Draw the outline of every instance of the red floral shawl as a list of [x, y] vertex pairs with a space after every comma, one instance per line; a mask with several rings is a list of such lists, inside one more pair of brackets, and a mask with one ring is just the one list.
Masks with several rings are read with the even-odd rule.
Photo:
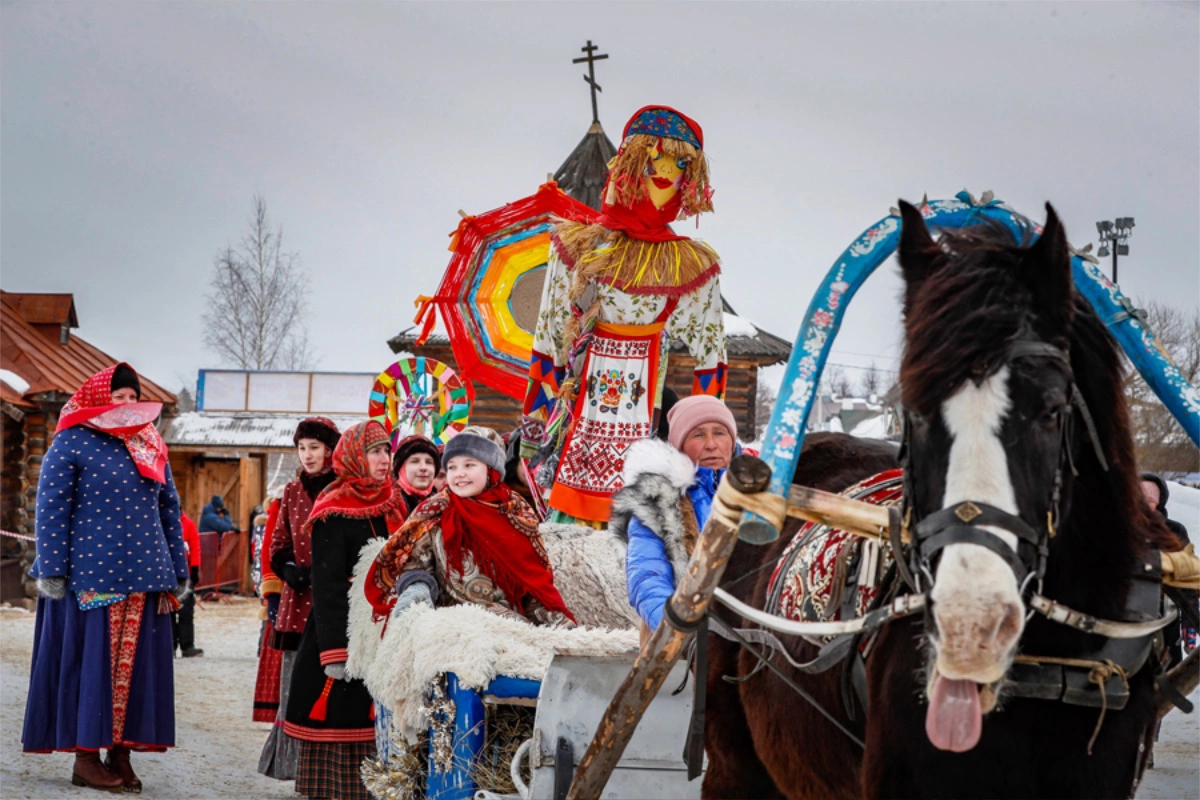
[[166, 444], [153, 424], [162, 412], [162, 404], [157, 402], [143, 402], [116, 404], [111, 403], [113, 373], [120, 367], [129, 365], [121, 363], [112, 366], [90, 377], [63, 407], [56, 429], [57, 433], [80, 424], [113, 436], [124, 443], [139, 473], [145, 477], [165, 484], [165, 473], [168, 460]]
[[555, 586], [548, 556], [537, 528], [538, 518], [530, 506], [501, 481], [498, 473], [490, 469], [491, 485], [478, 496], [461, 499], [446, 488], [420, 504], [399, 532], [392, 536], [376, 558], [365, 581], [365, 591], [377, 614], [386, 614], [394, 602], [392, 594], [396, 579], [407, 562], [417, 542], [440, 526], [449, 568], [462, 574], [464, 553], [469, 550], [480, 570], [500, 588], [513, 608], [524, 614], [522, 599], [528, 594], [536, 598], [547, 610], [560, 612], [575, 621]]
[[402, 497], [389, 476], [380, 481], [371, 477], [366, 454], [369, 429], [374, 426], [380, 429], [372, 432], [372, 440], [388, 441], [386, 433], [378, 422], [371, 420], [348, 428], [342, 435], [333, 454], [333, 468], [337, 478], [320, 493], [304, 527], [305, 532], [310, 534], [314, 523], [331, 515], [361, 518], [384, 516], [389, 533], [400, 530], [404, 520], [404, 505]]

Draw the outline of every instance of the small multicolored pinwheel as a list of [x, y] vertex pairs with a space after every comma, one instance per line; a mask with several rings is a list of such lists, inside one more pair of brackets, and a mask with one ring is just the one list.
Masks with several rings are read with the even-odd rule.
[[370, 394], [368, 416], [383, 424], [392, 439], [393, 449], [407, 431], [428, 436], [436, 444], [443, 444], [467, 426], [473, 398], [469, 386], [447, 365], [439, 361], [422, 357], [411, 357], [395, 362], [380, 374]]

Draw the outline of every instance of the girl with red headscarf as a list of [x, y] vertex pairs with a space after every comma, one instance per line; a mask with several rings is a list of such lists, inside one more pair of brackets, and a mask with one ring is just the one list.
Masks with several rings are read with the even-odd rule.
[[450, 440], [443, 455], [449, 486], [419, 505], [402, 529], [380, 551], [365, 580], [365, 591], [378, 615], [402, 611], [415, 602], [442, 605], [469, 603], [480, 605], [500, 615], [511, 616], [538, 624], [574, 624], [574, 619], [555, 586], [549, 561], [537, 528], [538, 520], [532, 508], [502, 481], [506, 455], [500, 446], [484, 437], [464, 432]]
[[[38, 579], [39, 595], [31, 674], [22, 739], [25, 752], [75, 752], [73, 784], [111, 791], [141, 792], [142, 785], [131, 767], [130, 750], [161, 752], [174, 745], [173, 635], [170, 614], [188, 590], [188, 569], [181, 526], [179, 499], [167, 459], [167, 448], [153, 423], [161, 412], [161, 403], [142, 402], [138, 375], [126, 364], [118, 364], [90, 377], [64, 407], [52, 442], [42, 462], [37, 495], [37, 557], [30, 574]], [[100, 761], [100, 749], [108, 748], [107, 759]]]
[[371, 800], [360, 778], [361, 763], [375, 754], [375, 730], [371, 715], [372, 700], [363, 682], [345, 677], [350, 580], [361, 550], [372, 538], [385, 538], [402, 527], [404, 503], [390, 475], [390, 440], [381, 424], [370, 420], [347, 429], [332, 455], [336, 479], [320, 494], [303, 528], [311, 537], [313, 606], [299, 643], [287, 701], [283, 732], [300, 741], [295, 790], [308, 797], [347, 800]]

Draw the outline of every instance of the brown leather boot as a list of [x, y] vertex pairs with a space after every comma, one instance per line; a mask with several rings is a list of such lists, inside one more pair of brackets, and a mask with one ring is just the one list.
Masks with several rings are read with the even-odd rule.
[[124, 791], [124, 783], [120, 777], [112, 773], [101, 762], [98, 752], [81, 752], [76, 752], [76, 756], [71, 784], [100, 790], [119, 793]]
[[123, 784], [124, 791], [130, 793], [142, 793], [142, 784], [133, 771], [130, 761], [131, 750], [124, 747], [113, 747], [109, 751], [104, 763], [112, 773], [119, 777]]

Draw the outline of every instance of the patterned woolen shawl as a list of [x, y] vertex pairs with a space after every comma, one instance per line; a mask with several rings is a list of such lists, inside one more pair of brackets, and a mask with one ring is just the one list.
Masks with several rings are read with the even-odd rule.
[[535, 597], [547, 610], [560, 612], [575, 621], [554, 584], [550, 562], [538, 529], [538, 519], [532, 508], [501, 481], [498, 472], [489, 469], [490, 486], [478, 496], [464, 499], [445, 489], [420, 504], [399, 532], [392, 536], [376, 558], [364, 583], [366, 594], [378, 614], [386, 614], [395, 600], [393, 593], [396, 579], [406, 564], [417, 542], [436, 528], [440, 528], [449, 568], [459, 574], [463, 573], [463, 554], [469, 552], [480, 570], [503, 592], [512, 608], [524, 614], [523, 599], [527, 594]]
[[63, 408], [56, 429], [56, 433], [80, 424], [116, 437], [124, 443], [139, 473], [148, 478], [164, 484], [167, 461], [167, 446], [153, 423], [161, 413], [163, 404], [155, 402], [140, 402], [121, 404], [112, 404], [112, 376], [120, 366], [129, 366], [121, 362], [89, 377]]
[[367, 460], [367, 451], [376, 445], [389, 442], [386, 432], [378, 422], [371, 420], [346, 429], [333, 452], [333, 468], [337, 477], [318, 497], [304, 527], [305, 532], [311, 535], [312, 527], [316, 521], [332, 516], [363, 518], [384, 516], [389, 534], [398, 531], [404, 522], [404, 505], [402, 497], [388, 475], [380, 481], [372, 477]]

